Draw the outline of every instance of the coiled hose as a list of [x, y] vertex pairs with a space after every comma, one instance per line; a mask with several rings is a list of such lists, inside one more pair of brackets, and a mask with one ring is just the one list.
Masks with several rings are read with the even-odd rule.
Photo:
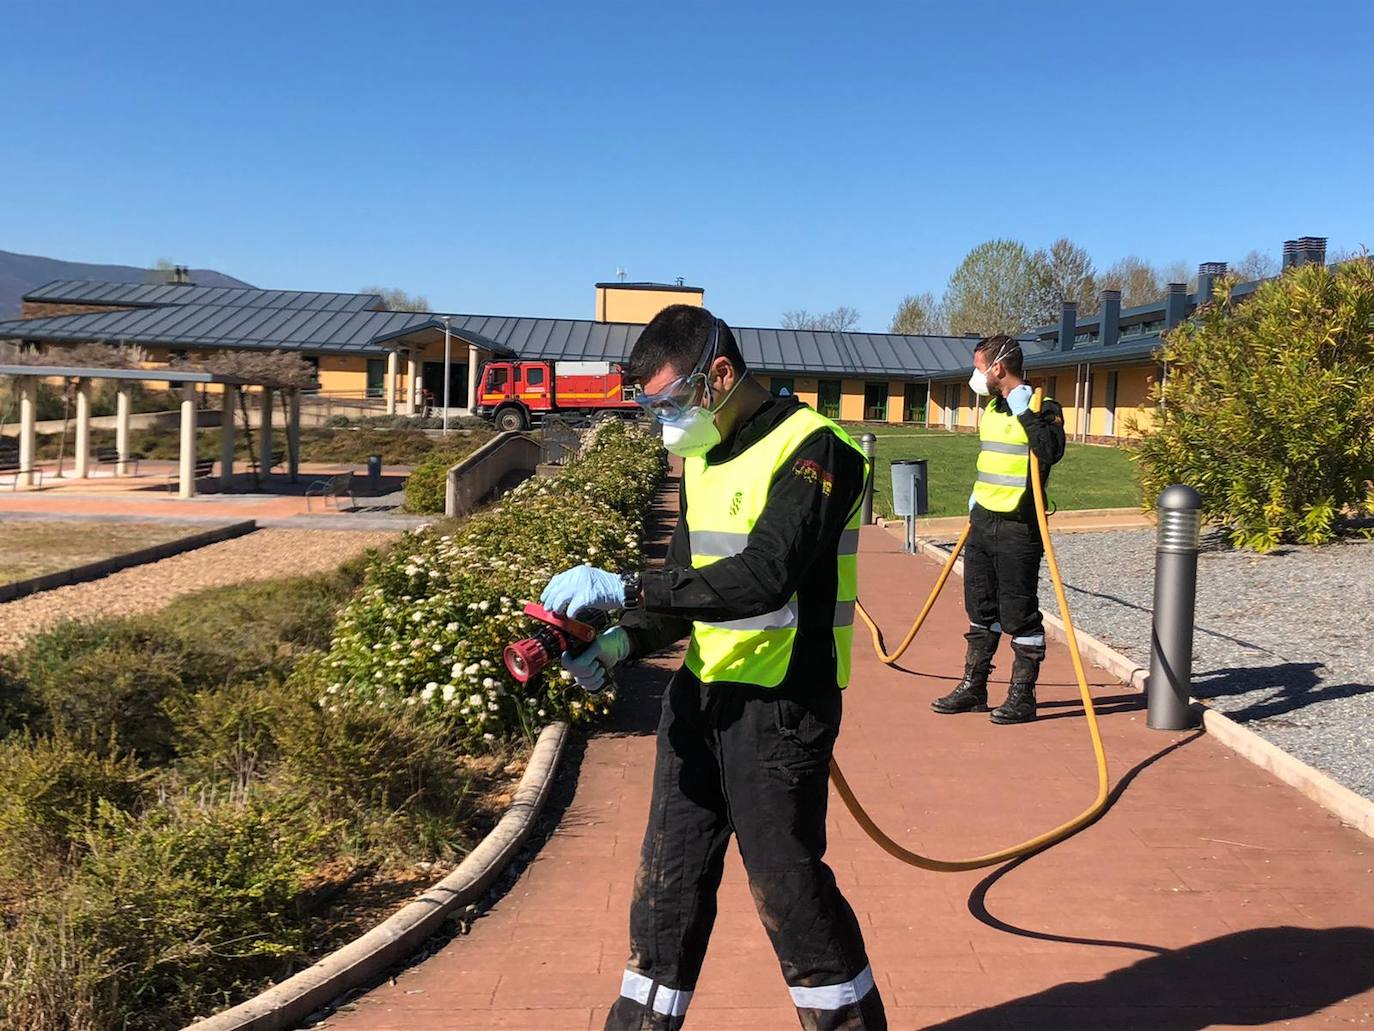
[[[1095, 820], [1107, 808], [1110, 788], [1107, 760], [1048, 525], [1038, 459], [1032, 450], [1030, 454], [1030, 478], [1038, 524], [1065, 630], [1097, 765], [1098, 785], [1096, 797], [1090, 806], [1072, 820], [1021, 843], [979, 856], [963, 859], [939, 859], [928, 857], [904, 848], [878, 826], [860, 803], [846, 780], [838, 763], [832, 759], [830, 775], [835, 788], [850, 813], [870, 838], [887, 853], [903, 863], [926, 870], [941, 872], [965, 871], [995, 865], [1036, 851], [1064, 839]], [[856, 604], [857, 611], [869, 629], [875, 651], [884, 664], [891, 665], [897, 662], [913, 642], [944, 587], [969, 536], [970, 526], [966, 525], [915, 621], [895, 651], [890, 654], [884, 652], [881, 633], [861, 603]], [[1039, 411], [1041, 394], [1037, 389], [1033, 397], [1032, 408]]]

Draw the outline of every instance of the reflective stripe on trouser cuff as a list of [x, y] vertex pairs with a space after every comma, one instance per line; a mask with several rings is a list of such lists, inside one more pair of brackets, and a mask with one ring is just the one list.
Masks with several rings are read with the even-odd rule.
[[654, 992], [654, 982], [651, 978], [630, 970], [625, 970], [622, 980], [621, 995], [646, 1006], [652, 993], [654, 1012], [673, 1017], [684, 1016], [693, 994], [692, 990], [668, 988], [660, 983]]
[[[731, 621], [702, 623], [713, 629], [735, 631], [758, 631], [796, 628], [798, 621], [798, 604], [794, 601], [773, 611], [756, 616]], [[833, 627], [848, 627], [853, 625], [856, 605], [855, 601], [836, 601]]]
[[841, 984], [815, 987], [790, 987], [789, 991], [796, 1007], [800, 1008], [826, 1010], [837, 1010], [849, 1005], [855, 1004], [865, 997], [875, 986], [871, 966], [867, 966], [855, 978]]
[[[689, 543], [694, 556], [713, 557], [726, 557], [742, 553], [745, 549], [749, 535], [745, 533], [722, 531], [695, 530], [689, 532]], [[852, 555], [857, 554], [859, 542], [859, 529], [845, 529], [839, 537], [837, 555]]]
[[1013, 645], [1019, 644], [1029, 646], [1043, 646], [1045, 643], [1045, 634], [1037, 634], [1039, 635], [1014, 637], [1012, 639]]
[[1025, 487], [1027, 482], [1026, 477], [983, 472], [979, 471], [976, 478], [978, 482], [999, 486], [1020, 487]]
[[982, 441], [981, 450], [1003, 454], [1023, 456], [1028, 455], [1029, 451], [1028, 445], [987, 441]]
[[1002, 627], [1000, 622], [995, 622], [989, 626], [984, 625], [971, 622], [970, 627], [977, 630], [989, 630], [994, 633], [998, 634], [1002, 634]]

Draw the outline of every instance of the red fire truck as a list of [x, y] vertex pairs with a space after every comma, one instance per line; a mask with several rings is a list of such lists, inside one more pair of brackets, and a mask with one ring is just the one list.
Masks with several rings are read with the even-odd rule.
[[639, 412], [634, 402], [635, 389], [622, 385], [621, 367], [608, 362], [491, 360], [484, 364], [478, 381], [477, 414], [493, 421], [499, 430], [518, 430], [528, 428], [540, 422], [546, 413], [596, 415], [600, 412], [613, 412], [630, 418]]

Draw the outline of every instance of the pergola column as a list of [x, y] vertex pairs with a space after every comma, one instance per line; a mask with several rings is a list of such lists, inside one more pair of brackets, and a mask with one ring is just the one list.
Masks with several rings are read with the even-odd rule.
[[76, 422], [74, 452], [74, 471], [76, 479], [84, 479], [89, 475], [91, 381], [86, 378], [80, 378], [77, 383], [76, 402]]
[[288, 469], [290, 482], [295, 483], [298, 479], [300, 454], [300, 422], [301, 418], [300, 389], [294, 388], [289, 391], [288, 398]]
[[128, 476], [128, 464], [126, 460], [129, 453], [131, 397], [128, 380], [116, 380], [116, 433], [115, 446], [117, 454], [117, 463], [115, 467], [115, 476], [120, 477]]
[[265, 477], [270, 475], [270, 466], [272, 447], [272, 408], [273, 392], [271, 387], [265, 385], [261, 387], [260, 404], [259, 465], [260, 475]]
[[30, 376], [18, 377], [17, 385], [20, 398], [20, 415], [21, 419], [19, 461], [22, 470], [21, 481], [25, 486], [33, 486], [35, 479], [33, 472], [36, 452], [36, 436], [35, 429], [37, 398], [37, 380]]
[[180, 420], [179, 484], [179, 498], [188, 499], [195, 496], [196, 488], [194, 469], [197, 456], [196, 447], [196, 387], [194, 383], [186, 382], [181, 387]]
[[410, 349], [407, 353], [407, 377], [406, 394], [403, 414], [412, 416], [416, 413], [419, 391], [418, 382], [420, 374], [419, 352], [415, 349]]
[[480, 358], [478, 349], [475, 345], [469, 344], [468, 351], [468, 396], [467, 415], [475, 415], [478, 402], [478, 369]]
[[398, 368], [398, 353], [395, 349], [388, 351], [385, 379], [386, 415], [392, 415], [396, 413], [397, 374]]
[[231, 488], [232, 482], [236, 438], [234, 421], [238, 395], [238, 386], [224, 383], [222, 393], [220, 482], [221, 490], [226, 492]]

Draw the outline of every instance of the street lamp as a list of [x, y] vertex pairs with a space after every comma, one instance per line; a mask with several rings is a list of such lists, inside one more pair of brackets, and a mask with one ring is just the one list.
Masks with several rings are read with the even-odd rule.
[[444, 324], [444, 331], [445, 335], [444, 344], [442, 434], [447, 435], [448, 427], [450, 381], [451, 343], [451, 324], [452, 315], [440, 316]]

